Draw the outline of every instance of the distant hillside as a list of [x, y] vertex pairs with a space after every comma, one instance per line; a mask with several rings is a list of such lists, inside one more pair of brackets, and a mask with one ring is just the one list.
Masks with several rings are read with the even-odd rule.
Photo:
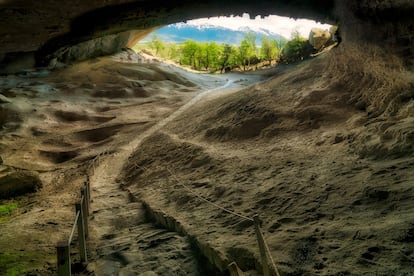
[[[272, 34], [263, 30], [262, 32], [253, 31], [248, 28], [244, 28], [241, 30], [236, 31], [228, 29], [212, 26], [206, 26], [202, 28], [196, 27], [195, 26], [181, 25], [174, 24], [169, 26], [164, 27], [154, 32], [154, 33], [158, 35], [160, 39], [167, 42], [171, 42], [180, 43], [190, 39], [196, 41], [201, 42], [210, 41], [214, 41], [218, 43], [225, 43], [235, 45], [239, 45], [243, 39], [246, 33], [252, 32], [256, 34], [257, 39], [256, 44], [260, 46], [262, 36], [267, 36], [273, 39], [280, 40], [286, 40], [286, 38], [276, 34]], [[152, 35], [148, 35], [142, 42], [146, 42], [151, 40]]]

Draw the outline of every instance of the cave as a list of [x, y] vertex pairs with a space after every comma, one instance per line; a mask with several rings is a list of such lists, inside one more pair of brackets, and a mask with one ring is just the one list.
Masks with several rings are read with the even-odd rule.
[[[47, 0], [34, 1], [0, 0], [0, 179], [8, 193], [0, 195], [0, 270], [7, 275], [56, 275], [56, 244], [67, 239], [76, 216], [74, 205], [80, 198], [79, 189], [90, 180], [92, 201], [90, 206], [88, 248], [89, 264], [80, 265], [77, 249], [73, 249], [73, 265], [80, 268], [79, 275], [214, 275], [233, 275], [235, 264], [247, 275], [276, 274], [275, 267], [281, 275], [408, 275], [414, 268], [414, 225], [414, 84], [414, 4], [412, 0], [351, 1], [341, 0], [312, 0], [204, 1], [124, 0], [59, 2]], [[244, 13], [251, 16], [275, 14], [295, 18], [304, 18], [339, 26], [340, 44], [327, 52], [305, 61], [275, 67], [265, 77], [226, 74], [206, 76], [161, 63], [132, 64], [124, 61], [138, 58], [129, 48], [153, 31], [165, 25], [203, 17], [239, 15]], [[253, 218], [259, 214], [263, 234], [275, 265], [264, 263], [257, 244]], [[21, 179], [37, 184], [25, 194], [9, 192]]]

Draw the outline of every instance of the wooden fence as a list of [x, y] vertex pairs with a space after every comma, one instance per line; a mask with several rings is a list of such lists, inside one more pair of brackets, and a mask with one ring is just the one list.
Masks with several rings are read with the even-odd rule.
[[71, 276], [71, 245], [77, 228], [77, 241], [79, 248], [80, 261], [85, 264], [88, 260], [87, 255], [87, 247], [86, 240], [89, 234], [88, 221], [90, 206], [90, 199], [91, 199], [89, 175], [94, 176], [96, 167], [100, 164], [101, 158], [106, 155], [112, 154], [115, 151], [111, 148], [98, 154], [92, 161], [88, 169], [87, 179], [80, 191], [81, 197], [79, 201], [75, 205], [75, 219], [68, 239], [63, 240], [59, 242], [56, 247], [57, 255], [57, 268], [58, 276]]
[[[88, 221], [90, 206], [89, 207], [91, 196], [89, 175], [80, 190], [81, 198], [75, 205], [75, 219], [68, 239], [63, 240], [59, 242], [56, 247], [57, 257], [57, 272], [58, 276], [71, 276], [71, 269], [72, 265], [71, 260], [71, 246], [76, 229], [77, 229], [77, 241], [79, 248], [80, 262], [85, 263], [88, 261], [86, 240], [89, 234]], [[198, 198], [209, 203], [218, 208], [242, 218], [253, 222], [258, 243], [262, 267], [262, 272], [264, 276], [280, 276], [279, 272], [272, 257], [271, 253], [260, 226], [260, 220], [257, 214], [252, 219], [228, 210], [215, 204], [204, 198], [194, 193], [186, 185], [181, 184]], [[100, 164], [100, 158], [105, 155], [113, 153], [113, 150], [109, 150], [99, 154], [93, 159], [90, 167], [91, 171], [91, 176], [95, 174], [96, 163]], [[231, 276], [241, 276], [245, 274], [241, 271], [236, 262], [232, 262], [227, 267]], [[169, 169], [172, 177], [179, 182]]]
[[90, 204], [90, 183], [88, 178], [81, 189], [81, 196], [80, 201], [75, 204], [75, 220], [68, 238], [59, 242], [56, 247], [57, 251], [57, 270], [58, 276], [70, 276], [72, 263], [71, 262], [71, 246], [76, 228], [77, 230], [77, 242], [79, 247], [79, 251], [80, 257], [81, 262], [87, 262], [87, 250], [86, 239], [89, 233], [88, 228], [89, 202]]

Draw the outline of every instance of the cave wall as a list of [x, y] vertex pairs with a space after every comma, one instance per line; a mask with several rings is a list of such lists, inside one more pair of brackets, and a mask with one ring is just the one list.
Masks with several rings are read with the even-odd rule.
[[[58, 3], [52, 0], [30, 1], [11, 0], [0, 2], [0, 62], [7, 63], [22, 52], [35, 54], [37, 65], [46, 66], [53, 58], [62, 56], [62, 52], [80, 52], [74, 49], [69, 51], [66, 49], [82, 43], [90, 54], [83, 54], [79, 59], [87, 58], [99, 53], [106, 54], [111, 52], [98, 49], [90, 50], [93, 45], [100, 46], [104, 44], [106, 46], [112, 37], [126, 45], [130, 42], [125, 33], [132, 30], [144, 30], [168, 24], [201, 17], [249, 13], [253, 16], [258, 15], [279, 14], [299, 18], [310, 18], [324, 22], [335, 22], [336, 18], [333, 12], [334, 0], [309, 0], [295, 1], [265, 0], [252, 2], [247, 0], [222, 2], [218, 0], [212, 0], [199, 2], [186, 0], [176, 1], [156, 0], [152, 1], [144, 0], [139, 1], [123, 0], [93, 1], [62, 1]], [[121, 43], [114, 43], [113, 52], [117, 51]], [[69, 58], [67, 53], [64, 58]]]

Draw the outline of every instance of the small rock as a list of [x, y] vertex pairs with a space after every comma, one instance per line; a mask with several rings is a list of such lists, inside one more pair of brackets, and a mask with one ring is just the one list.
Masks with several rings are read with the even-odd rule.
[[340, 143], [345, 140], [345, 137], [341, 134], [337, 134], [334, 138], [334, 142], [332, 143], [336, 144]]
[[4, 199], [17, 196], [26, 194], [27, 193], [31, 193], [36, 191], [42, 187], [42, 183], [38, 176], [38, 174], [33, 172], [22, 170], [19, 170], [8, 173], [0, 178], [0, 198]]
[[330, 41], [332, 37], [331, 33], [327, 30], [325, 30], [318, 28], [312, 28], [312, 29], [309, 35], [309, 42], [316, 50], [320, 50]]

